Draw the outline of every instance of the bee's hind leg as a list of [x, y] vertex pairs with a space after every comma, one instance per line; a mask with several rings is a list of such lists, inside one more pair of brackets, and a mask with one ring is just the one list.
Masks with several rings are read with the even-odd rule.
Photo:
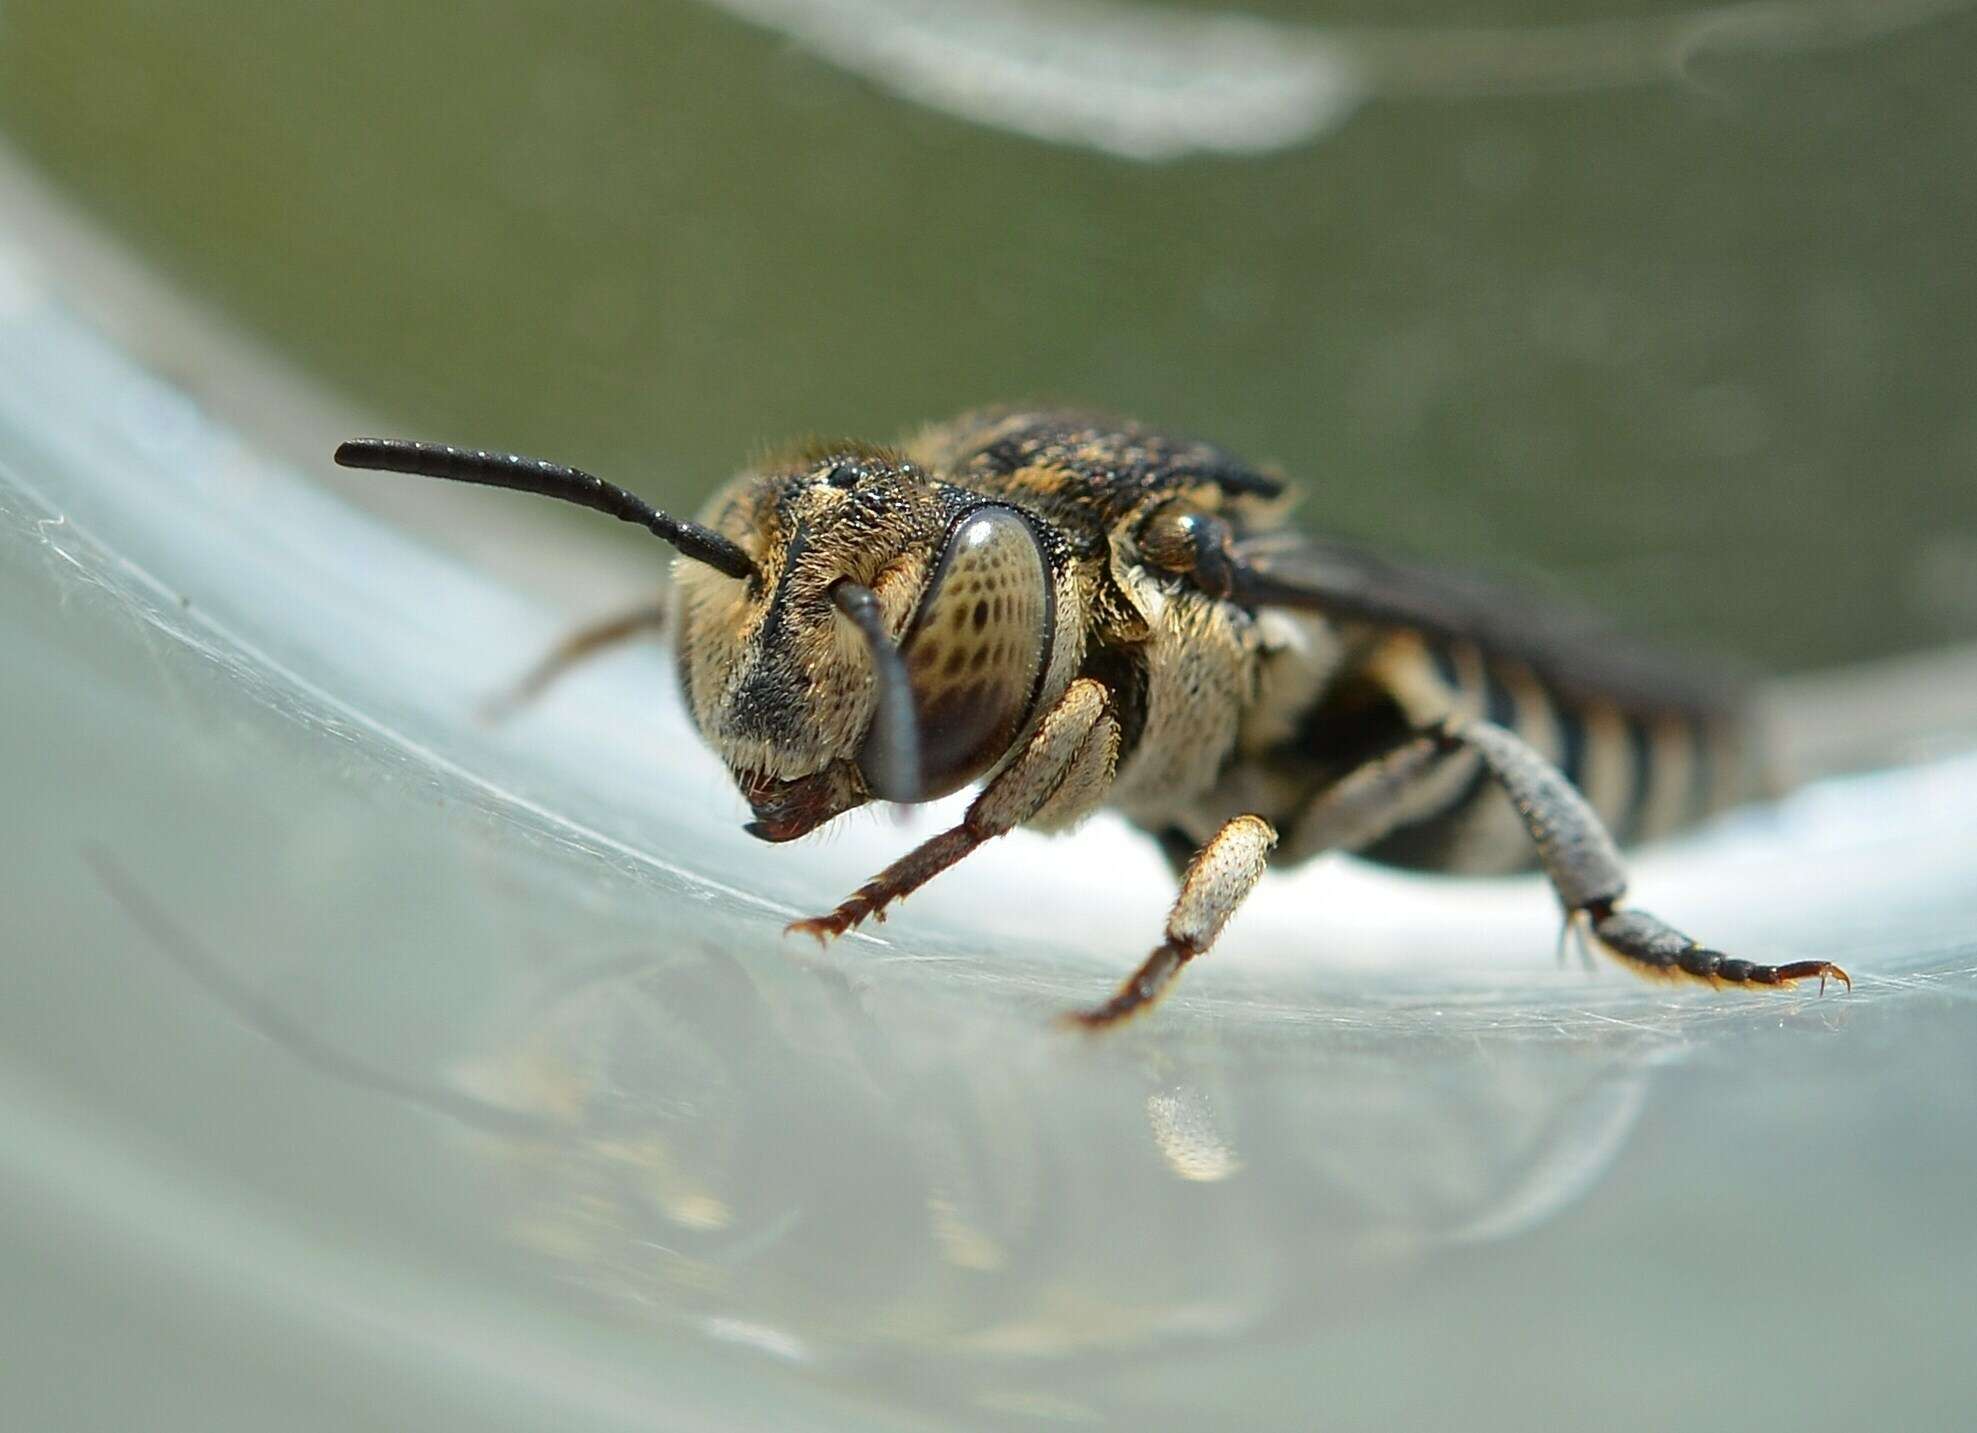
[[1618, 909], [1628, 885], [1617, 848], [1586, 800], [1554, 766], [1509, 730], [1486, 721], [1452, 720], [1415, 740], [1443, 753], [1463, 746], [1475, 752], [1512, 801], [1537, 851], [1538, 858], [1570, 920], [1583, 917], [1596, 944], [1645, 974], [1692, 978], [1708, 982], [1779, 986], [1817, 977], [1823, 989], [1828, 977], [1851, 985], [1846, 972], [1828, 961], [1809, 960], [1773, 967], [1731, 957], [1703, 945], [1644, 911]]
[[480, 709], [481, 720], [491, 723], [504, 720], [535, 699], [576, 666], [599, 653], [666, 626], [667, 606], [662, 598], [578, 629], [563, 639], [510, 686], [487, 700]]

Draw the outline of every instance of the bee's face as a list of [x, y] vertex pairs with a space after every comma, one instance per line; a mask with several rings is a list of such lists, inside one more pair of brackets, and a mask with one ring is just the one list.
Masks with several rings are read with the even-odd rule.
[[907, 460], [881, 449], [832, 450], [788, 468], [741, 476], [715, 497], [704, 515], [710, 525], [742, 546], [761, 569], [759, 582], [736, 580], [695, 562], [677, 563], [677, 651], [687, 701], [698, 727], [729, 767], [757, 817], [748, 829], [767, 840], [789, 840], [872, 798], [880, 694], [869, 639], [832, 598], [849, 583], [875, 595], [889, 641], [901, 645], [913, 702], [921, 799], [944, 795], [982, 774], [1005, 754], [1033, 703], [1051, 635], [1049, 570], [1026, 522], [1006, 507], [967, 507]]

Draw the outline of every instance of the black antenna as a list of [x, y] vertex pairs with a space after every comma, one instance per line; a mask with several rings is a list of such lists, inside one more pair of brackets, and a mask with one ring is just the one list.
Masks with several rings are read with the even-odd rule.
[[871, 792], [885, 800], [907, 803], [920, 801], [923, 789], [916, 708], [909, 675], [901, 654], [888, 635], [880, 604], [873, 590], [849, 581], [838, 581], [829, 592], [834, 605], [853, 621], [865, 638], [873, 660], [877, 699], [875, 715], [858, 760]]
[[676, 548], [683, 557], [705, 564], [733, 578], [759, 582], [761, 573], [752, 559], [731, 540], [700, 524], [678, 519], [654, 508], [630, 492], [581, 470], [526, 457], [401, 439], [359, 439], [342, 443], [335, 451], [335, 461], [343, 467], [433, 477], [532, 493], [576, 504], [646, 528]]

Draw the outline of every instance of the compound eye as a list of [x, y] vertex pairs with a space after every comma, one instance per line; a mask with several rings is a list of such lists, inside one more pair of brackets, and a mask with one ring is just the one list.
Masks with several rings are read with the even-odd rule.
[[983, 774], [1007, 753], [1029, 716], [1051, 638], [1055, 599], [1045, 558], [1028, 523], [1012, 509], [988, 506], [966, 515], [952, 534], [902, 650], [914, 695], [926, 800], [951, 793]]

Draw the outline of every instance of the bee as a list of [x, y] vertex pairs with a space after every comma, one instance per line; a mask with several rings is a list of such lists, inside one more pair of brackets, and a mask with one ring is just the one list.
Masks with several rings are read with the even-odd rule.
[[979, 785], [960, 823], [911, 850], [827, 913], [789, 926], [826, 942], [869, 919], [1016, 826], [1061, 833], [1106, 806], [1156, 838], [1178, 871], [1179, 889], [1155, 948], [1109, 999], [1065, 1018], [1086, 1029], [1111, 1026], [1153, 1005], [1213, 942], [1268, 867], [1338, 851], [1409, 869], [1474, 874], [1541, 868], [1576, 934], [1640, 973], [1743, 986], [1849, 979], [1826, 960], [1765, 965], [1723, 954], [1625, 901], [1627, 879], [1616, 841], [1659, 837], [1757, 792], [1758, 755], [1742, 694], [1577, 615], [1453, 574], [1303, 534], [1287, 524], [1288, 488], [1278, 477], [1212, 444], [1078, 411], [975, 412], [896, 444], [812, 442], [751, 466], [714, 495], [697, 522], [675, 518], [584, 471], [515, 456], [398, 440], [356, 440], [337, 449], [338, 464], [523, 490], [592, 508], [647, 528], [675, 549], [672, 600], [573, 635], [523, 685], [531, 693], [589, 653], [662, 624], [668, 627], [686, 708], [752, 808], [751, 834], [787, 843], [870, 801], [916, 804]]

